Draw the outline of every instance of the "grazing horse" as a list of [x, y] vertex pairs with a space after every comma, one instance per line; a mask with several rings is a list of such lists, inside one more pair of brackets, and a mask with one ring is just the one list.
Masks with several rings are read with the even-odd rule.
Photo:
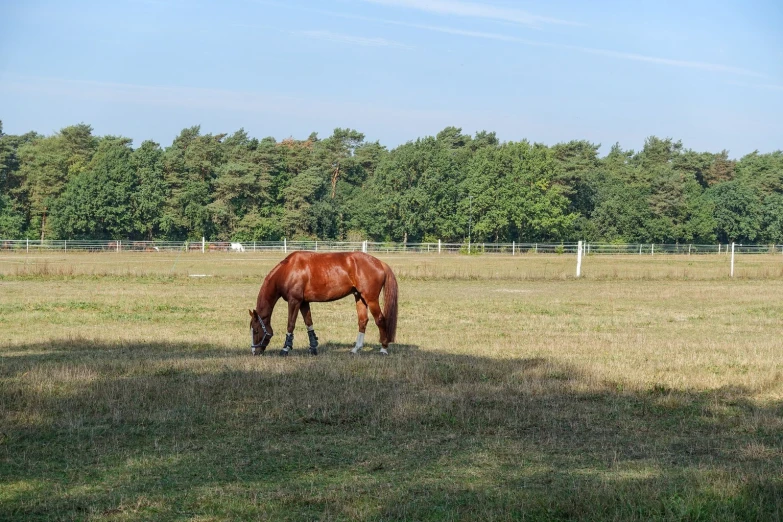
[[[397, 318], [397, 281], [390, 267], [379, 259], [361, 252], [338, 253], [317, 253], [299, 251], [289, 255], [268, 273], [259, 291], [256, 308], [250, 311], [251, 351], [254, 356], [264, 352], [273, 335], [271, 316], [277, 301], [282, 297], [288, 304], [287, 334], [280, 355], [286, 356], [293, 347], [293, 334], [297, 315], [301, 313], [308, 330], [311, 355], [317, 355], [318, 344], [311, 315], [310, 303], [334, 301], [353, 294], [356, 302], [359, 332], [352, 354], [358, 353], [363, 347], [369, 309], [380, 332], [381, 354], [387, 355], [388, 344], [395, 341]], [[383, 288], [384, 306], [382, 311], [379, 300]]]

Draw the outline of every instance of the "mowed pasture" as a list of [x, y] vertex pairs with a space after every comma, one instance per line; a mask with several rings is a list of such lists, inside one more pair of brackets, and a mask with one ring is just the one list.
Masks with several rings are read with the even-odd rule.
[[313, 318], [321, 344], [319, 357], [306, 356], [307, 335], [300, 317], [293, 357], [277, 357], [285, 328], [285, 303], [280, 302], [272, 319], [276, 334], [266, 356], [250, 357], [247, 308], [252, 308], [263, 277], [283, 254], [0, 253], [0, 519], [9, 520], [315, 520], [780, 520], [783, 511], [783, 255], [739, 255], [732, 280], [727, 256], [586, 256], [582, 279], [574, 279], [575, 256], [380, 256], [395, 269], [400, 285], [398, 340], [388, 357], [378, 356], [378, 332], [371, 321], [363, 354], [350, 357], [357, 330], [353, 300], [313, 304]]

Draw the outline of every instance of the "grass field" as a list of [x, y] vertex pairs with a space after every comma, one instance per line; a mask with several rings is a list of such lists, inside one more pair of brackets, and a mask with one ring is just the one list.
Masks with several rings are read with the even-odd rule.
[[[574, 279], [575, 256], [387, 256], [401, 283], [398, 339], [389, 358], [377, 355], [377, 330], [370, 324], [364, 354], [349, 356], [357, 332], [353, 300], [313, 305], [313, 319], [322, 344], [319, 357], [306, 356], [307, 335], [299, 321], [293, 357], [250, 357], [247, 315], [264, 275], [281, 257], [269, 254], [0, 254], [0, 520], [652, 520], [781, 520], [783, 507], [783, 256], [739, 256], [734, 279], [728, 279], [728, 258], [720, 256], [586, 257], [581, 280]], [[279, 307], [273, 318], [276, 334], [270, 352], [281, 346], [285, 315]]]

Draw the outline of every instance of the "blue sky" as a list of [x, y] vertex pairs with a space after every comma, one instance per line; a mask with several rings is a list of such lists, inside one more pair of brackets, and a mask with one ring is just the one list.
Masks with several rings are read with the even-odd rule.
[[667, 1], [353, 0], [228, 0], [220, 2], [174, 0], [52, 1], [0, 0], [0, 114], [6, 134], [34, 130], [46, 134], [81, 121], [91, 124], [97, 134], [129, 135], [137, 145], [148, 138], [167, 146], [184, 127], [200, 124], [204, 133], [232, 132], [243, 126], [254, 137], [304, 138], [315, 130], [324, 138], [336, 127], [352, 127], [391, 147], [452, 125], [472, 134], [479, 130], [496, 131], [501, 140], [529, 140], [549, 144], [581, 138], [602, 144], [604, 154], [615, 141], [627, 149], [639, 149], [648, 135], [681, 139], [687, 148], [712, 151], [729, 150], [731, 157], [783, 149], [783, 4], [779, 1]]

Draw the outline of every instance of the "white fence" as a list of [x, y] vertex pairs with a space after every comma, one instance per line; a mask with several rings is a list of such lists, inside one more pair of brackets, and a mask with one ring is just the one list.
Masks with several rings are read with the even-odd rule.
[[[446, 243], [442, 242], [412, 243], [325, 241], [269, 241], [247, 242], [193, 241], [178, 242], [162, 241], [106, 240], [0, 240], [0, 251], [27, 252], [48, 251], [77, 252], [183, 252], [281, 252], [285, 253], [297, 250], [331, 252], [361, 251], [373, 253], [460, 254], [494, 254], [513, 255], [536, 254], [577, 254], [578, 242], [548, 243]], [[615, 244], [582, 242], [582, 254], [587, 255], [696, 255], [713, 254], [730, 255], [731, 245], [721, 244]], [[745, 245], [735, 244], [735, 252], [743, 254], [783, 254], [783, 245]]]

